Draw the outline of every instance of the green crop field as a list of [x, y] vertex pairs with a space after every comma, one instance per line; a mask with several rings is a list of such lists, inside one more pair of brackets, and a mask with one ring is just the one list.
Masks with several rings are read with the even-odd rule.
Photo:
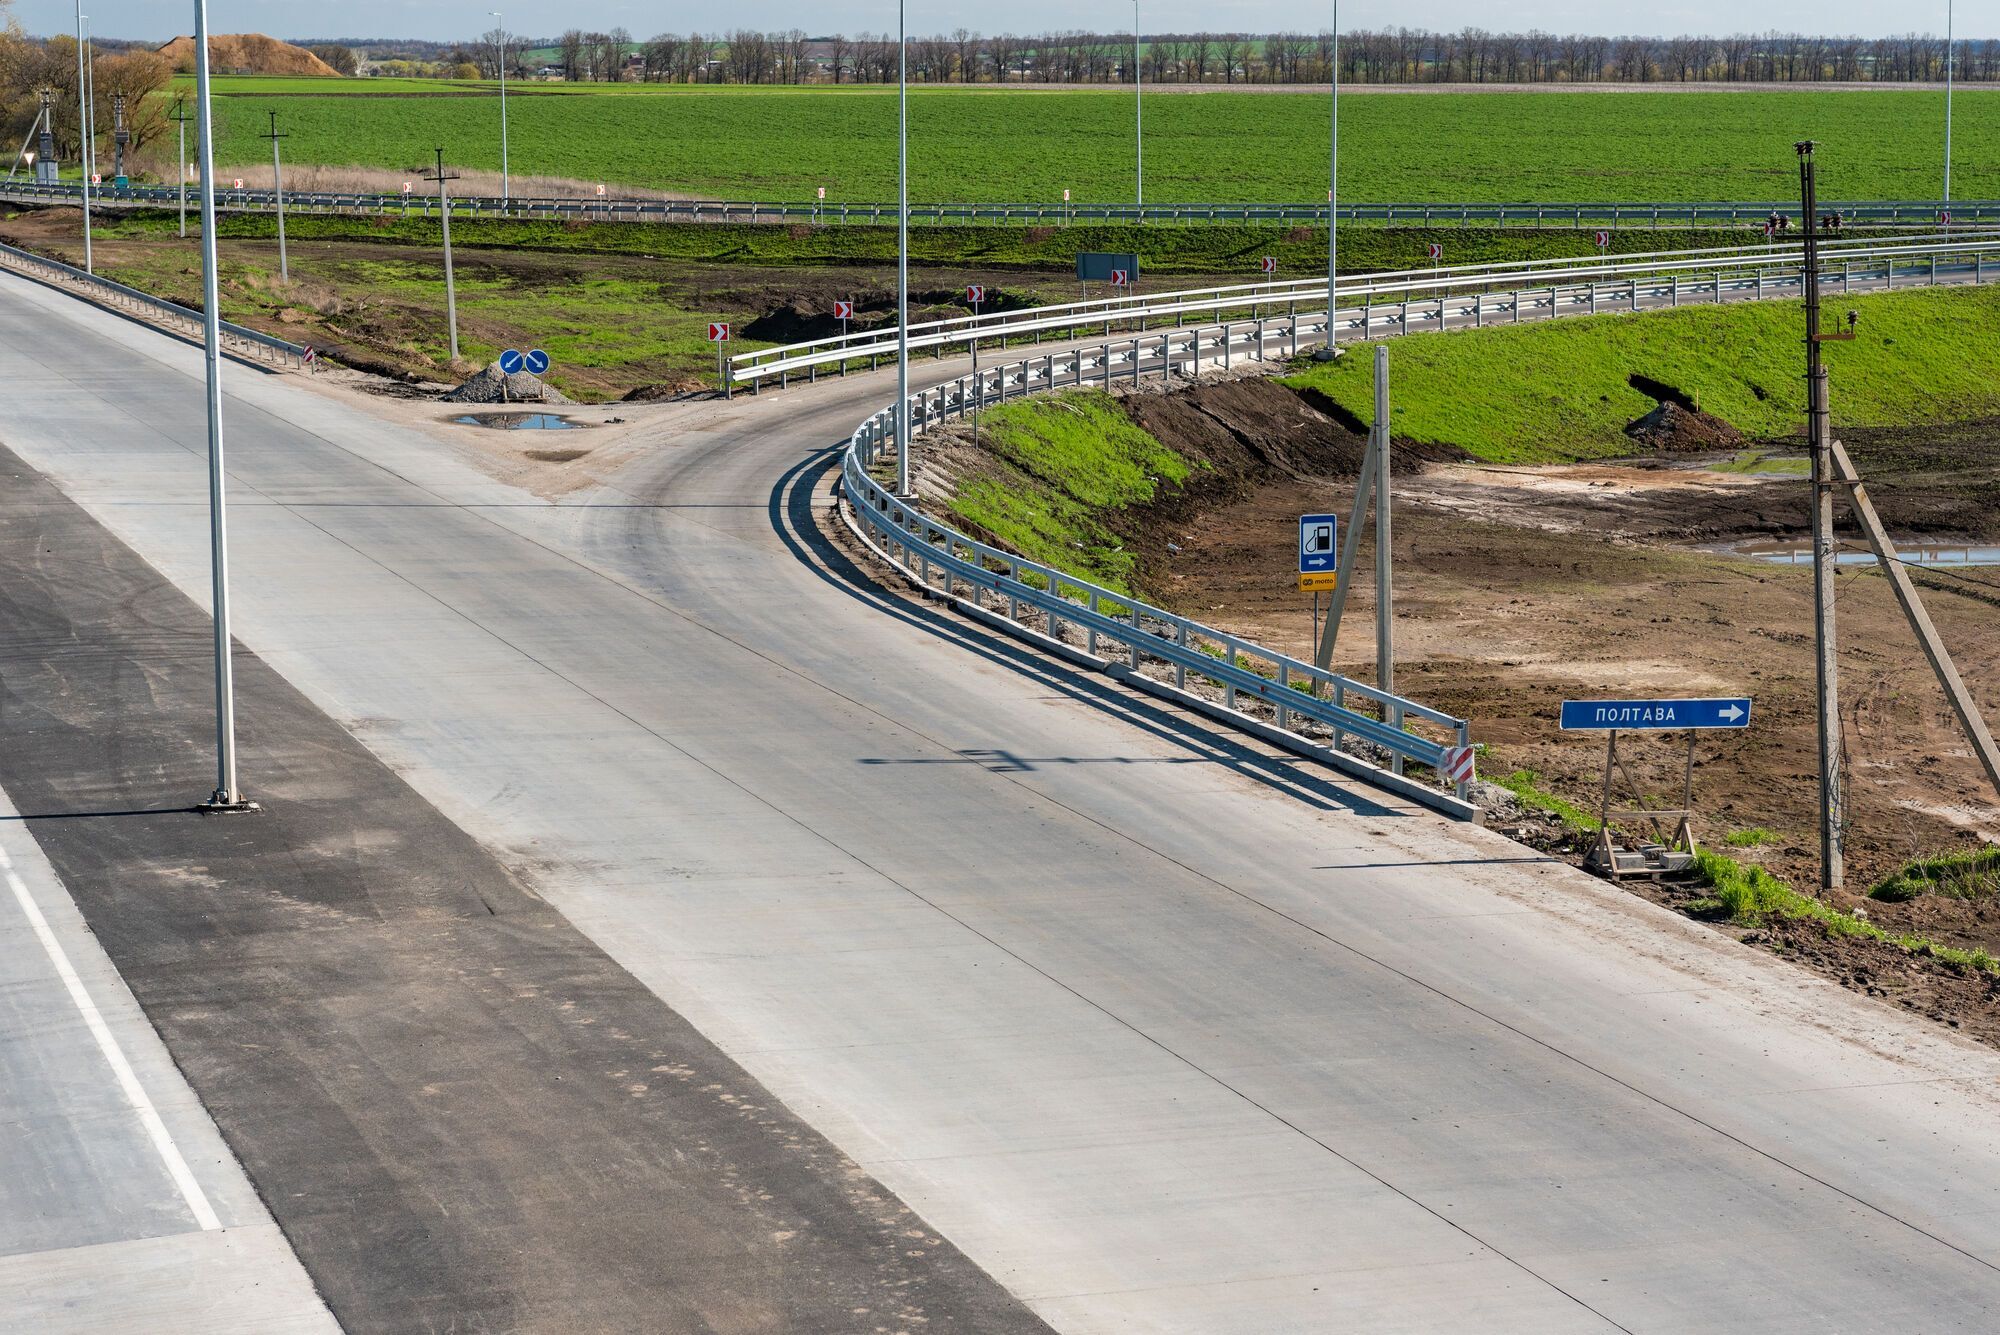
[[[1943, 95], [1895, 90], [1694, 93], [1372, 94], [1343, 101], [1342, 197], [1354, 201], [1668, 201], [1789, 198], [1796, 193], [1795, 139], [1820, 140], [1823, 194], [1842, 199], [1933, 198], [1940, 192]], [[833, 201], [893, 198], [896, 123], [894, 90], [524, 85], [510, 90], [511, 167], [518, 173], [620, 183], [683, 194], [802, 201], [823, 185]], [[912, 193], [916, 200], [1057, 201], [1066, 187], [1080, 203], [1132, 198], [1131, 93], [1114, 89], [1048, 92], [989, 88], [914, 91], [911, 98]], [[498, 105], [489, 85], [370, 80], [237, 79], [218, 81], [218, 156], [229, 164], [267, 159], [268, 110], [280, 112], [289, 161], [401, 169], [424, 162], [440, 142], [459, 166], [499, 168]], [[1155, 94], [1146, 105], [1146, 196], [1153, 201], [1320, 200], [1325, 194], [1326, 97], [1314, 93]], [[2000, 197], [2000, 90], [1965, 90], [1957, 96], [1954, 192], [1963, 199]]]

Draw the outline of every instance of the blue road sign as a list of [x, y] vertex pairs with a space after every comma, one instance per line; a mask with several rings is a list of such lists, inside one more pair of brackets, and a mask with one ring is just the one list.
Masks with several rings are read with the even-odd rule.
[[1308, 515], [1300, 517], [1298, 570], [1301, 574], [1331, 572], [1336, 569], [1338, 558], [1338, 517], [1333, 515]]
[[550, 359], [547, 353], [540, 349], [532, 349], [526, 353], [525, 358], [526, 369], [533, 374], [540, 375], [548, 369]]
[[1749, 726], [1752, 704], [1751, 698], [1606, 701], [1566, 701], [1562, 702], [1560, 729], [1592, 731], [1633, 730], [1742, 729]]
[[501, 353], [497, 363], [504, 374], [511, 375], [515, 374], [522, 370], [524, 358], [521, 352], [514, 349], [507, 349]]

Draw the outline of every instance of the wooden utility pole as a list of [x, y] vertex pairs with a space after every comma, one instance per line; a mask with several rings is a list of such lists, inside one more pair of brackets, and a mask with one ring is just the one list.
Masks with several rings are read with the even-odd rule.
[[271, 110], [269, 138], [273, 146], [274, 184], [278, 246], [280, 254], [281, 283], [289, 284], [288, 252], [286, 240], [280, 140], [287, 136], [276, 131], [276, 112]]

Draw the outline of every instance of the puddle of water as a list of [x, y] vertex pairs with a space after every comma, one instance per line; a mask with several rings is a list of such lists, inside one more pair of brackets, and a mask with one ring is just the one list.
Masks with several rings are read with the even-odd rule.
[[453, 423], [505, 430], [565, 430], [580, 429], [580, 425], [559, 415], [546, 413], [499, 413], [495, 414], [465, 414], [452, 419]]
[[[1910, 542], [1897, 544], [1898, 555], [1908, 564], [1946, 567], [1971, 567], [2000, 566], [2000, 545], [1930, 542]], [[1755, 541], [1728, 545], [1714, 550], [1777, 564], [1810, 566], [1812, 562], [1811, 543], [1805, 540], [1791, 541]], [[1843, 548], [1834, 555], [1838, 566], [1869, 566], [1877, 563], [1872, 550]]]

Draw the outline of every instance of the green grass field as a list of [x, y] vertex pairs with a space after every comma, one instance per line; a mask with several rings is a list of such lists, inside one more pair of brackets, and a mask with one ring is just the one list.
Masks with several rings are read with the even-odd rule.
[[[1788, 198], [1797, 192], [1794, 140], [1810, 136], [1822, 142], [1822, 193], [1837, 198], [1932, 198], [1940, 191], [1942, 95], [1926, 91], [1729, 93], [1370, 94], [1343, 101], [1342, 197], [1354, 201], [1671, 201]], [[896, 123], [894, 90], [526, 84], [510, 93], [511, 164], [514, 171], [712, 196], [803, 201], [822, 184], [833, 201], [893, 198]], [[915, 200], [1059, 201], [1065, 187], [1082, 203], [1132, 198], [1131, 95], [1117, 89], [1046, 92], [991, 88], [912, 91], [912, 193]], [[279, 111], [290, 161], [402, 169], [426, 161], [439, 142], [458, 165], [499, 168], [498, 107], [490, 86], [427, 81], [260, 79], [218, 80], [218, 155], [226, 163], [267, 159], [267, 111]], [[1155, 94], [1146, 106], [1147, 198], [1152, 201], [1315, 200], [1325, 197], [1326, 98], [1319, 93]], [[2000, 196], [2000, 90], [1962, 90], [1957, 99], [1955, 193], [1963, 198]]]
[[[1800, 310], [1796, 302], [1770, 302], [1568, 320], [1547, 324], [1406, 338], [1390, 342], [1396, 435], [1457, 445], [1484, 459], [1502, 462], [1554, 462], [1627, 453], [1633, 445], [1622, 429], [1655, 405], [1628, 381], [1636, 373], [1678, 388], [1705, 410], [1758, 437], [1798, 432], [1806, 410], [1799, 364]], [[1837, 424], [1882, 426], [1966, 420], [2000, 413], [2000, 381], [1992, 372], [2000, 346], [2000, 288], [1924, 290], [1837, 300], [1862, 312], [1856, 343], [1827, 345]], [[1286, 379], [1288, 385], [1320, 391], [1364, 421], [1373, 419], [1371, 359], [1352, 355], [1331, 367], [1312, 367]]]

